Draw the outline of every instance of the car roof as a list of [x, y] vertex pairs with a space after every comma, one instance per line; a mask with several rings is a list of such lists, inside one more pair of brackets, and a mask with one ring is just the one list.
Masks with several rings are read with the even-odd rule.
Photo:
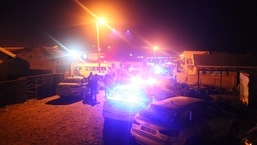
[[136, 89], [140, 90], [139, 89], [145, 90], [145, 88], [140, 86], [134, 85], [119, 85], [121, 86], [117, 86], [113, 89], [133, 89], [138, 90]]
[[174, 97], [168, 98], [156, 101], [151, 104], [162, 106], [173, 109], [176, 109], [183, 108], [189, 105], [201, 102], [202, 102], [206, 101], [198, 98], [195, 98], [183, 96], [176, 96]]
[[83, 79], [85, 77], [81, 76], [74, 76], [70, 77], [65, 78], [67, 79]]

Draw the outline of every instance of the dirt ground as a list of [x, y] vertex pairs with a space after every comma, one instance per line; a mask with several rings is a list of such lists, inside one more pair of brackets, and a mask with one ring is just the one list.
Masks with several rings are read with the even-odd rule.
[[103, 92], [100, 92], [98, 99], [100, 103], [96, 105], [92, 105], [84, 101], [80, 98], [66, 99], [60, 99], [59, 96], [54, 96], [46, 98], [39, 100], [35, 99], [31, 99], [24, 103], [12, 105], [0, 108], [0, 145], [44, 145], [48, 144], [55, 145], [81, 145], [79, 144], [88, 145], [99, 145], [103, 144], [102, 137], [103, 139], [102, 133], [104, 120], [102, 116], [102, 111], [103, 97], [101, 97]]
[[[92, 104], [80, 98], [60, 99], [59, 96], [53, 96], [38, 100], [39, 99], [31, 99], [24, 103], [11, 105], [0, 108], [0, 145], [113, 145], [115, 144], [106, 144], [106, 140], [112, 137], [120, 139], [125, 137], [126, 139], [122, 139], [122, 142], [126, 142], [126, 145], [133, 145], [127, 141], [127, 134], [124, 135], [124, 132], [128, 132], [126, 128], [127, 124], [120, 123], [120, 125], [116, 122], [112, 122], [111, 125], [107, 125], [102, 116], [102, 110], [104, 99], [104, 91], [101, 91], [98, 95], [99, 104]], [[254, 125], [255, 121], [250, 118], [246, 118], [242, 117], [240, 124], [240, 132], [243, 133], [248, 129]], [[115, 145], [125, 145], [125, 144], [116, 143]], [[116, 126], [116, 132], [114, 128], [112, 128]], [[121, 128], [125, 126], [125, 129]]]

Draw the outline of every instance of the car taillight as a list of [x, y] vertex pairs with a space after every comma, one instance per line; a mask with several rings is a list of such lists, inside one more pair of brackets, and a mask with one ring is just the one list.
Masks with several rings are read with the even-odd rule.
[[176, 130], [160, 130], [159, 132], [162, 134], [172, 137], [177, 137], [179, 134], [180, 133]]
[[139, 125], [141, 124], [134, 119], [133, 122], [133, 124]]

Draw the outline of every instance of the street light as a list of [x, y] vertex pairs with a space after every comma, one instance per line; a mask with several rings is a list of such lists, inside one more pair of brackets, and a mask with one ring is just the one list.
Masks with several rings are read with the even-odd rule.
[[158, 50], [158, 46], [154, 46], [153, 49], [153, 56], [155, 59], [155, 51]]
[[99, 24], [104, 24], [105, 22], [105, 20], [103, 19], [98, 19], [97, 23], [96, 21], [96, 25], [97, 39], [97, 48], [98, 50], [97, 51], [98, 55], [97, 53], [98, 57], [97, 55], [98, 65], [98, 70], [100, 74], [101, 66], [100, 62], [101, 64], [100, 59], [100, 43], [99, 28]]

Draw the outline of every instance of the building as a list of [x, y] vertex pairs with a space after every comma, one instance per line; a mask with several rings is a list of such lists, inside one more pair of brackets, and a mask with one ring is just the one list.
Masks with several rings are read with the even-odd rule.
[[1, 70], [0, 77], [0, 81], [4, 81], [8, 80], [15, 79], [18, 77], [23, 76], [27, 74], [29, 69], [29, 62], [19, 57], [13, 53], [1, 47], [0, 48], [0, 72]]
[[241, 101], [245, 104], [251, 108], [257, 108], [257, 76], [257, 72], [255, 71], [240, 71], [240, 77], [239, 75], [240, 82], [239, 86], [240, 92], [240, 101]]
[[197, 86], [206, 85], [217, 86], [228, 89], [235, 88], [239, 85], [239, 72], [246, 70], [253, 70], [257, 69], [257, 55], [240, 55], [225, 53], [217, 53], [205, 51], [185, 51], [180, 61], [181, 67], [181, 72], [177, 72], [175, 76], [177, 81], [188, 84], [193, 85], [199, 85]]

